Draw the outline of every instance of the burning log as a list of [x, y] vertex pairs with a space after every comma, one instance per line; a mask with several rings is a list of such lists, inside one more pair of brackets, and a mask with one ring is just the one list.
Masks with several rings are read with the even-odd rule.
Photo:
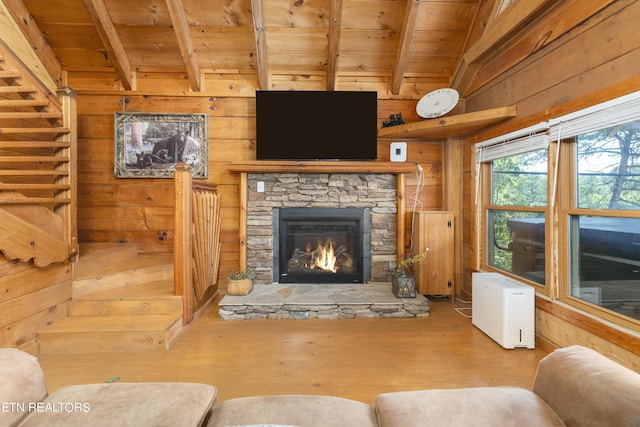
[[320, 244], [312, 251], [308, 245], [306, 252], [299, 248], [295, 248], [293, 253], [287, 264], [288, 272], [293, 273], [334, 273], [338, 272], [345, 273], [349, 273], [353, 271], [354, 267], [353, 259], [345, 245], [341, 245], [334, 249], [332, 240], [328, 239], [324, 244]]

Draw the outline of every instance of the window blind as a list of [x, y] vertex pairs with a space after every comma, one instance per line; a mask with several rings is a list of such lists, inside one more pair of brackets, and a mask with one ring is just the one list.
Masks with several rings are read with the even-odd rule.
[[584, 109], [556, 118], [549, 120], [550, 128], [550, 137], [555, 141], [600, 130], [635, 121], [640, 119], [640, 91], [639, 91]]
[[548, 148], [549, 144], [549, 137], [546, 132], [549, 126], [547, 122], [541, 122], [541, 123], [504, 135], [475, 144], [476, 152], [476, 162], [478, 163], [491, 161], [500, 158]]

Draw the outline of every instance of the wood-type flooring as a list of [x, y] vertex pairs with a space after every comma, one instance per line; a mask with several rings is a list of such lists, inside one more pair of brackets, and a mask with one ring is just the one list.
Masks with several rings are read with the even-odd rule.
[[[471, 305], [457, 301], [453, 305], [449, 299], [430, 298], [433, 304], [429, 318], [396, 319], [292, 320], [221, 320], [217, 315], [217, 302], [188, 327], [168, 351], [155, 352], [52, 354], [39, 356], [50, 392], [67, 385], [110, 381], [135, 382], [177, 381], [209, 383], [218, 387], [219, 400], [255, 395], [282, 394], [307, 394], [330, 395], [353, 399], [372, 404], [376, 395], [384, 392], [425, 389], [506, 385], [531, 388], [537, 362], [547, 354], [539, 349], [504, 349], [478, 329], [454, 307], [467, 308]], [[463, 314], [470, 314], [470, 310], [461, 310]]]

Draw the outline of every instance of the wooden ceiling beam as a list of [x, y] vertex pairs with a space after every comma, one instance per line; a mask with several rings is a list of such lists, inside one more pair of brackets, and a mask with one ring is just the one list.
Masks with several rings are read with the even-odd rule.
[[267, 53], [266, 36], [264, 26], [264, 17], [262, 5], [262, 0], [251, 0], [252, 11], [256, 48], [256, 52], [258, 68], [258, 77], [260, 89], [264, 90], [268, 90], [269, 86], [269, 74], [267, 58]]
[[331, 0], [328, 42], [327, 80], [327, 90], [332, 91], [336, 90], [337, 78], [337, 63], [339, 54], [340, 34], [341, 24], [342, 0]]
[[108, 60], [115, 69], [125, 90], [130, 90], [134, 89], [133, 77], [130, 62], [120, 38], [115, 28], [114, 24], [103, 0], [83, 0], [86, 9], [90, 16], [96, 30], [107, 52]]
[[197, 92], [201, 91], [202, 83], [201, 85], [200, 69], [196, 53], [193, 45], [193, 41], [191, 37], [185, 9], [182, 0], [166, 0], [166, 2], [171, 20], [181, 53], [182, 59], [185, 66], [186, 70], [192, 90]]
[[3, 0], [4, 4], [37, 56], [40, 60], [48, 73], [58, 87], [64, 85], [62, 74], [62, 66], [30, 13], [26, 7], [22, 0]]
[[527, 25], [557, 3], [553, 0], [531, 0], [524, 2], [515, 2], [509, 6], [493, 20], [480, 39], [467, 50], [462, 57], [457, 70], [452, 80], [452, 87], [456, 89], [464, 96], [481, 65], [482, 60], [491, 54], [498, 47], [505, 44]]
[[420, 0], [407, 0], [403, 25], [394, 63], [394, 68], [392, 73], [391, 92], [395, 95], [399, 94], [400, 90], [402, 84], [412, 42], [421, 4]]

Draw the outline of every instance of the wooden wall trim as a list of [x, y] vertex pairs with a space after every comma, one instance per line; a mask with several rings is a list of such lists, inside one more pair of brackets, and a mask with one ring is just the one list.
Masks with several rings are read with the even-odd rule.
[[364, 173], [394, 174], [415, 172], [416, 164], [409, 162], [360, 161], [245, 161], [243, 162], [234, 162], [228, 165], [228, 170], [235, 172], [268, 173]]
[[546, 298], [536, 295], [536, 309], [544, 311], [581, 329], [633, 353], [636, 353], [640, 347], [640, 337], [634, 335], [629, 331], [625, 331], [608, 324], [595, 318], [584, 314], [573, 308], [558, 301], [552, 301]]

